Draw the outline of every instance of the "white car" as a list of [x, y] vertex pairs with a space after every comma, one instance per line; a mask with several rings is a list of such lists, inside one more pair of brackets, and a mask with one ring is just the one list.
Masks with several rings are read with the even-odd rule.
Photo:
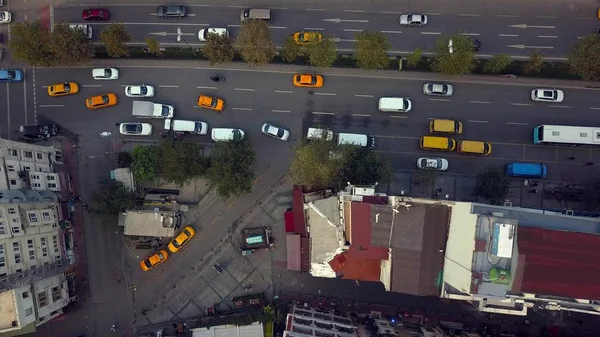
[[147, 97], [153, 97], [154, 95], [154, 87], [149, 85], [143, 85], [132, 85], [126, 86], [125, 91], [126, 96], [129, 97], [134, 97], [138, 98]]
[[148, 123], [134, 122], [124, 122], [119, 125], [119, 130], [121, 135], [140, 136], [146, 136], [152, 134], [152, 125]]
[[265, 123], [262, 127], [261, 129], [262, 133], [266, 135], [283, 141], [287, 141], [289, 139], [289, 135], [290, 135], [289, 131], [281, 127]]
[[556, 89], [551, 89], [539, 88], [531, 90], [531, 100], [539, 102], [562, 102], [564, 98], [564, 91]]
[[115, 80], [119, 78], [119, 71], [115, 68], [94, 68], [92, 71], [92, 75], [95, 80]]
[[419, 169], [426, 170], [433, 170], [444, 171], [448, 169], [448, 162], [447, 160], [443, 158], [422, 157], [417, 160], [417, 166]]
[[205, 29], [201, 29], [198, 34], [198, 37], [200, 41], [206, 41], [207, 38], [209, 34], [215, 34], [227, 37], [229, 37], [229, 33], [227, 29], [225, 28], [209, 28]]
[[10, 23], [12, 19], [12, 16], [10, 12], [6, 11], [0, 11], [0, 23]]
[[400, 25], [405, 26], [413, 26], [420, 27], [427, 24], [428, 20], [427, 15], [421, 14], [402, 14], [404, 15], [400, 15], [399, 21]]
[[452, 96], [453, 92], [453, 87], [451, 84], [435, 83], [426, 83], [423, 87], [423, 92], [425, 95], [432, 96]]

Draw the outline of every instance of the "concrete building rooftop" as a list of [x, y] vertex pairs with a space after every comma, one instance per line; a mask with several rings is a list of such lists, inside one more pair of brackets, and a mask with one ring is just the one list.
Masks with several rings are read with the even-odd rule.
[[16, 294], [15, 290], [8, 290], [0, 293], [0, 331], [13, 328], [18, 328], [15, 326], [13, 326], [13, 323], [18, 321], [16, 306], [17, 306], [16, 299]]

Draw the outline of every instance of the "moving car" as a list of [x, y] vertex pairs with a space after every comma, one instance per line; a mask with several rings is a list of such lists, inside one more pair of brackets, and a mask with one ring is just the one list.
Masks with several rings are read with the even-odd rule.
[[288, 130], [281, 127], [266, 123], [261, 127], [261, 129], [262, 133], [266, 135], [283, 141], [287, 141], [289, 138], [290, 133]]
[[205, 108], [217, 111], [222, 111], [224, 108], [224, 101], [221, 99], [217, 97], [213, 97], [205, 95], [200, 95], [197, 102], [197, 105], [202, 108]]
[[154, 87], [149, 85], [141, 84], [143, 85], [132, 85], [126, 86], [125, 91], [126, 96], [129, 97], [134, 97], [138, 98], [143, 97], [153, 97], [154, 95]]
[[119, 124], [119, 128], [120, 134], [125, 135], [131, 135], [146, 136], [152, 134], [152, 125], [148, 123], [136, 122], [124, 122]]
[[10, 12], [8, 11], [0, 11], [0, 23], [10, 23], [12, 20], [12, 16]]
[[427, 15], [421, 14], [402, 14], [404, 15], [400, 15], [399, 21], [400, 25], [405, 26], [411, 26], [420, 27], [427, 24], [428, 20]]
[[323, 37], [321, 33], [315, 32], [295, 32], [293, 36], [294, 41], [298, 44], [305, 44], [312, 43], [321, 42]]
[[187, 7], [182, 5], [162, 5], [157, 7], [157, 15], [159, 18], [163, 18], [172, 17], [182, 18], [187, 16]]
[[6, 70], [2, 69], [1, 71], [0, 69], [0, 82], [19, 82], [23, 81], [24, 76], [22, 71], [17, 69], [8, 69]]
[[56, 84], [50, 85], [48, 88], [48, 93], [50, 97], [64, 96], [78, 93], [79, 89], [79, 87], [77, 83], [73, 82], [64, 82], [66, 83]]
[[108, 107], [113, 106], [117, 104], [117, 96], [113, 93], [107, 93], [105, 94], [97, 95], [86, 98], [86, 106], [90, 109], [96, 109]]
[[140, 262], [140, 266], [143, 271], [147, 271], [166, 261], [167, 260], [169, 255], [167, 251], [163, 249], [161, 249], [154, 254], [148, 257], [141, 261]]
[[295, 74], [293, 77], [293, 82], [294, 86], [298, 87], [319, 88], [323, 86], [324, 81], [323, 76], [319, 75], [311, 74]]
[[531, 100], [539, 102], [562, 102], [564, 99], [564, 93], [562, 90], [554, 89], [549, 89], [539, 88], [531, 90]]
[[435, 83], [426, 83], [423, 87], [423, 92], [425, 95], [434, 96], [452, 96], [453, 92], [453, 87], [451, 84]]
[[227, 29], [225, 28], [207, 28], [205, 29], [201, 29], [198, 34], [198, 37], [200, 41], [206, 41], [207, 38], [209, 34], [214, 34], [229, 37], [229, 33]]
[[422, 157], [417, 160], [417, 168], [425, 170], [433, 170], [444, 171], [448, 169], [448, 163], [447, 159], [442, 158]]
[[191, 226], [187, 226], [182, 230], [180, 234], [175, 237], [168, 245], [168, 249], [171, 253], [175, 253], [179, 251], [183, 245], [184, 245], [195, 236], [195, 231]]
[[89, 21], [105, 21], [109, 20], [109, 11], [105, 9], [95, 8], [91, 8], [93, 9], [84, 9], [82, 12], [82, 20]]
[[402, 97], [381, 97], [379, 100], [378, 107], [379, 111], [386, 112], [406, 112], [410, 111], [412, 107], [412, 103], [410, 99]]
[[115, 80], [119, 78], [119, 71], [115, 68], [94, 68], [92, 71], [93, 78], [96, 80]]

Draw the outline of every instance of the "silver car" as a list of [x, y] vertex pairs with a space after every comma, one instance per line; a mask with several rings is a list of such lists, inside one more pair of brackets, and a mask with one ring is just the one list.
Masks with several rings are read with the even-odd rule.
[[281, 127], [266, 123], [263, 125], [261, 129], [262, 133], [266, 135], [283, 141], [287, 141], [288, 140], [290, 135], [289, 131]]
[[400, 25], [405, 26], [411, 26], [420, 27], [426, 25], [428, 21], [427, 15], [421, 14], [402, 14], [404, 15], [400, 15], [399, 21]]
[[443, 171], [447, 170], [449, 165], [447, 160], [443, 158], [422, 157], [417, 160], [417, 166], [419, 169], [426, 170], [434, 170]]
[[539, 88], [531, 90], [531, 100], [539, 102], [562, 102], [564, 99], [564, 93], [562, 90], [554, 89], [549, 89]]
[[452, 96], [453, 92], [453, 87], [451, 84], [437, 83], [426, 83], [423, 87], [423, 92], [425, 95], [432, 96]]
[[143, 85], [130, 85], [126, 86], [125, 91], [126, 96], [129, 97], [141, 97], [139, 98], [148, 97], [153, 97], [154, 95], [154, 87], [149, 85]]

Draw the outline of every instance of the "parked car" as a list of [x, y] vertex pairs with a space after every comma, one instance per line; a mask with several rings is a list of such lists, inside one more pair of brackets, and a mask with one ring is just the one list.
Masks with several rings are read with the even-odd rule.
[[283, 141], [287, 141], [289, 138], [290, 132], [286, 129], [282, 127], [266, 123], [265, 122], [261, 128], [262, 133], [273, 138], [275, 138]]
[[324, 82], [323, 76], [319, 75], [311, 74], [295, 74], [293, 77], [293, 82], [294, 86], [298, 87], [319, 88], [323, 86]]
[[305, 44], [321, 42], [323, 38], [322, 34], [318, 32], [295, 32], [293, 36], [294, 41], [298, 44]]
[[422, 157], [417, 160], [417, 168], [425, 170], [433, 170], [444, 171], [448, 169], [448, 163], [447, 159], [442, 158]]
[[148, 123], [136, 122], [124, 122], [119, 124], [119, 128], [120, 134], [125, 135], [133, 135], [146, 136], [152, 134], [152, 125]]
[[11, 12], [7, 11], [0, 11], [0, 23], [4, 23], [6, 24], [11, 22], [12, 21], [12, 17]]
[[168, 245], [168, 249], [171, 253], [175, 253], [179, 251], [183, 246], [193, 238], [195, 234], [195, 230], [190, 226], [187, 226], [182, 230], [180, 234], [175, 237]]
[[147, 271], [166, 261], [168, 259], [169, 255], [167, 251], [163, 249], [162, 249], [141, 261], [140, 262], [140, 266], [143, 271]]

